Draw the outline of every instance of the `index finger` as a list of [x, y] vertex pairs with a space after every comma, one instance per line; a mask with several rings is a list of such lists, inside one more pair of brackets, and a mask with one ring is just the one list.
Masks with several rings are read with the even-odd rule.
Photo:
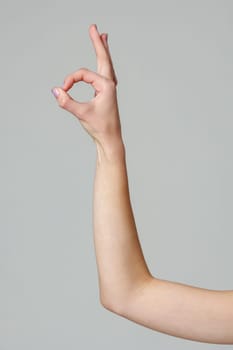
[[67, 91], [76, 83], [82, 81], [91, 84], [97, 92], [101, 91], [103, 89], [104, 85], [104, 78], [98, 74], [85, 68], [80, 68], [79, 70], [72, 73], [67, 76], [64, 80], [63, 86], [63, 90]]

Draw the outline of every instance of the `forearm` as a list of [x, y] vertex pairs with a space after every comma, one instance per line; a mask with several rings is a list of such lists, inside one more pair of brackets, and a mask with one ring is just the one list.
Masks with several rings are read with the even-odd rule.
[[96, 171], [94, 185], [93, 219], [94, 221], [94, 239], [99, 281], [101, 303], [110, 308], [120, 308], [130, 293], [134, 290], [141, 287], [146, 280], [150, 277], [150, 273], [146, 264], [140, 244], [130, 200], [127, 172], [125, 148], [121, 140], [110, 149], [107, 149], [97, 146], [97, 152]]

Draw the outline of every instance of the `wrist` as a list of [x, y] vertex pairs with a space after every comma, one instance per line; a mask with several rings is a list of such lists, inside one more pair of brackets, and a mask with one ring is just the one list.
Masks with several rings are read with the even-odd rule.
[[99, 164], [106, 161], [109, 162], [115, 162], [119, 160], [124, 159], [125, 155], [125, 146], [122, 137], [117, 137], [117, 138], [106, 141], [99, 142], [98, 140], [94, 140], [96, 145], [97, 155], [97, 161]]

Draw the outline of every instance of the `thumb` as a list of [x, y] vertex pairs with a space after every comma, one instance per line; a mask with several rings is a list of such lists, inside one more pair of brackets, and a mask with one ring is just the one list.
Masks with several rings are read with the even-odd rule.
[[76, 116], [81, 119], [82, 112], [84, 109], [84, 107], [85, 103], [82, 103], [78, 102], [71, 97], [68, 93], [61, 88], [57, 88], [57, 87], [51, 90], [57, 101], [59, 106], [64, 109], [68, 111]]

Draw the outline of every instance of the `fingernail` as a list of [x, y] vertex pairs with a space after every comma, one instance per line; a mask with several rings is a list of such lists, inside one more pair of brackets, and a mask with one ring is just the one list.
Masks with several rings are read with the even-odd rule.
[[59, 90], [55, 88], [51, 90], [54, 96], [57, 97], [58, 97], [59, 93]]

